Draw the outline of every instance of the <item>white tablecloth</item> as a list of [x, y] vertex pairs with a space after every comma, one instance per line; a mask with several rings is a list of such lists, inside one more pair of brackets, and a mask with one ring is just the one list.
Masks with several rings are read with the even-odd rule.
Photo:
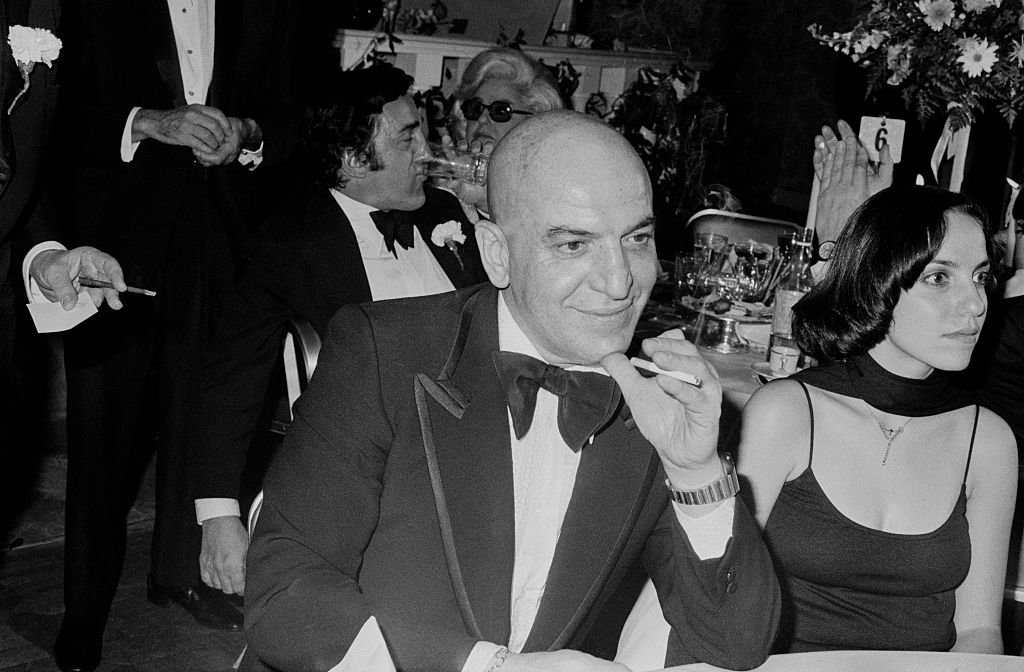
[[[831, 651], [796, 654], [784, 654], [771, 656], [765, 664], [757, 668], [757, 672], [1024, 672], [1024, 657], [956, 653], [869, 651]], [[693, 664], [669, 668], [664, 672], [716, 672], [721, 669], [705, 664]]]

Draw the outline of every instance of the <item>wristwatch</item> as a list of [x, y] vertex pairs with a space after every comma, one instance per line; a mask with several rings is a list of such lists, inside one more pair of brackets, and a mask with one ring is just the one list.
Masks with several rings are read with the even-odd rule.
[[729, 453], [722, 453], [721, 457], [725, 473], [723, 477], [705, 486], [695, 490], [681, 490], [674, 487], [667, 478], [665, 484], [669, 491], [670, 499], [677, 503], [689, 505], [700, 505], [720, 502], [736, 495], [740, 489], [738, 478], [733, 460]]
[[819, 260], [825, 261], [829, 260], [833, 252], [835, 245], [835, 241], [826, 241], [819, 244], [818, 253]]

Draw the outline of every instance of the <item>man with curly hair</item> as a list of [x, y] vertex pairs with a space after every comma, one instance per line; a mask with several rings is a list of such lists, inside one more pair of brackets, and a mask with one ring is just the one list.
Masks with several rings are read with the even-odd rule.
[[[246, 254], [241, 275], [226, 303], [225, 314], [202, 359], [195, 454], [200, 465], [195, 506], [204, 537], [199, 561], [203, 582], [226, 593], [243, 594], [245, 583], [245, 555], [249, 540], [239, 509], [242, 472], [261, 414], [288, 320], [307, 320], [322, 338], [334, 311], [347, 304], [445, 292], [485, 280], [471, 229], [454, 195], [425, 186], [423, 160], [429, 156], [418, 111], [408, 90], [413, 79], [396, 67], [378, 66], [339, 74], [324, 87], [324, 96], [307, 110], [307, 156], [312, 169], [314, 186], [271, 218]], [[451, 244], [432, 239], [432, 231], [446, 222]]]

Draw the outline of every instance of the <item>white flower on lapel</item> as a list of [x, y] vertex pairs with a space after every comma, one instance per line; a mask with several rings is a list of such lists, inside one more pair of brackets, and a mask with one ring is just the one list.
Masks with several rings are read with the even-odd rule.
[[431, 233], [431, 241], [435, 246], [442, 247], [448, 247], [455, 256], [461, 268], [464, 268], [463, 262], [459, 253], [457, 246], [466, 242], [466, 235], [462, 232], [460, 223], [454, 220], [449, 220], [436, 226]]
[[49, 30], [18, 25], [14, 25], [9, 28], [8, 41], [14, 58], [22, 75], [23, 81], [23, 86], [12, 102], [8, 110], [8, 115], [12, 112], [17, 102], [28, 89], [30, 81], [29, 76], [37, 63], [42, 63], [51, 68], [53, 63], [58, 58], [63, 43]]

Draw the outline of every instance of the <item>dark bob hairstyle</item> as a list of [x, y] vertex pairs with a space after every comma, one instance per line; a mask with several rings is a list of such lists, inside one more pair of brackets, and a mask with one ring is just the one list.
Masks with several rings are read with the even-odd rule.
[[989, 258], [995, 259], [985, 210], [964, 195], [930, 187], [890, 187], [871, 197], [854, 212], [838, 238], [825, 276], [794, 307], [793, 330], [800, 347], [819, 360], [838, 360], [865, 353], [883, 340], [890, 328], [894, 309], [903, 292], [911, 288], [940, 249], [946, 234], [948, 213], [960, 213], [977, 220], [984, 234]]
[[368, 68], [332, 73], [306, 111], [306, 128], [305, 149], [316, 185], [329, 188], [344, 187], [345, 180], [340, 171], [346, 155], [353, 155], [366, 163], [371, 170], [378, 170], [383, 167], [374, 149], [373, 141], [384, 105], [408, 93], [414, 79], [402, 70], [386, 64], [377, 64]]

